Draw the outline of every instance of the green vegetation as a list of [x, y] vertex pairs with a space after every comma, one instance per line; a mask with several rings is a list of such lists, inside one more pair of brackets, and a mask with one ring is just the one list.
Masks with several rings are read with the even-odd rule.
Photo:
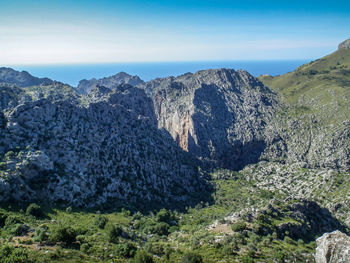
[[[49, 209], [32, 204], [26, 209], [19, 207], [4, 207], [0, 209], [1, 239], [7, 241], [3, 244], [9, 252], [3, 252], [10, 258], [17, 254], [18, 260], [9, 262], [134, 262], [201, 262], [205, 263], [214, 262], [283, 262], [287, 261], [306, 262], [312, 262], [315, 243], [307, 239], [299, 240], [289, 233], [280, 233], [279, 229], [288, 224], [301, 224], [289, 216], [287, 206], [294, 203], [277, 203], [276, 210], [267, 209], [251, 218], [249, 210], [255, 208], [267, 207], [272, 201], [275, 205], [277, 199], [283, 200], [286, 196], [276, 192], [271, 192], [258, 187], [253, 180], [249, 180], [241, 173], [218, 170], [212, 174], [212, 178], [221, 178], [221, 174], [225, 174], [226, 179], [212, 179], [216, 189], [212, 196], [214, 200], [213, 204], [205, 203], [199, 203], [196, 207], [190, 208], [183, 212], [162, 209], [144, 214], [139, 212], [126, 210], [97, 212], [91, 211], [80, 211], [76, 209]], [[236, 213], [240, 213], [239, 220], [228, 219]], [[38, 211], [41, 211], [40, 217], [36, 216]], [[35, 249], [40, 246], [40, 250]]]
[[317, 119], [323, 124], [335, 124], [340, 123], [348, 119], [349, 111], [348, 106], [348, 102], [350, 98], [350, 50], [339, 50], [331, 54], [322, 58], [301, 66], [294, 71], [280, 76], [273, 77], [264, 75], [259, 78], [264, 84], [276, 91], [287, 104], [292, 107], [291, 110], [303, 115], [308, 114], [314, 114]]

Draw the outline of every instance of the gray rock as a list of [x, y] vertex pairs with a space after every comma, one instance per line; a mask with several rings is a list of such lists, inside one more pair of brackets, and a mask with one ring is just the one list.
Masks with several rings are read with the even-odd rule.
[[276, 95], [248, 72], [229, 69], [219, 69], [217, 70], [203, 70], [193, 74], [189, 73], [176, 78], [172, 77], [161, 79], [156, 79], [139, 86], [144, 89], [153, 101], [159, 128], [165, 128], [179, 145], [183, 149], [199, 159], [210, 161], [222, 167], [239, 169], [248, 163], [253, 163], [258, 160], [265, 147], [265, 140], [264, 135], [265, 125], [269, 122], [278, 106]]
[[326, 233], [316, 240], [317, 244], [315, 259], [316, 263], [346, 263], [350, 262], [350, 237], [343, 233], [339, 231], [335, 231], [331, 233]]
[[350, 39], [348, 39], [344, 41], [338, 45], [338, 49], [340, 50], [341, 49], [345, 49], [349, 50], [350, 48]]
[[99, 86], [103, 86], [112, 89], [116, 87], [121, 84], [128, 84], [132, 86], [136, 86], [143, 83], [143, 81], [137, 76], [132, 76], [123, 72], [121, 72], [117, 74], [112, 76], [99, 79], [95, 79], [95, 78], [88, 80], [85, 79], [80, 81], [78, 85], [77, 90], [80, 94], [88, 94], [94, 87]]
[[155, 204], [169, 206], [174, 203], [186, 201], [188, 193], [204, 191], [206, 185], [199, 175], [195, 161], [179, 147], [165, 131], [158, 129], [152, 101], [143, 90], [126, 84], [110, 91], [102, 88], [95, 89], [90, 97], [82, 97], [86, 104], [80, 105], [76, 99], [63, 98], [58, 100], [48, 98], [30, 101], [7, 109], [1, 116], [1, 122], [7, 124], [0, 127], [1, 142], [0, 147], [0, 158], [5, 166], [1, 174], [0, 187], [0, 201], [16, 200], [33, 202], [37, 200], [44, 200], [50, 202], [61, 202], [78, 206], [89, 207], [108, 204], [113, 207], [116, 201], [132, 203], [142, 202], [144, 206]]

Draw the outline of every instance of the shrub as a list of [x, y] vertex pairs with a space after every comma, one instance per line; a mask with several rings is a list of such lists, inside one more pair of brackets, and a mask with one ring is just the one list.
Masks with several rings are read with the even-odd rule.
[[133, 263], [153, 263], [153, 257], [145, 251], [143, 250], [137, 250], [137, 251], [134, 258]]
[[29, 205], [26, 210], [26, 214], [29, 215], [39, 218], [44, 216], [44, 214], [40, 206], [34, 203], [33, 203]]
[[163, 222], [159, 223], [152, 227], [151, 231], [153, 234], [157, 234], [161, 236], [166, 235], [170, 234], [169, 233], [169, 225], [166, 223]]
[[22, 223], [21, 220], [14, 216], [9, 216], [7, 217], [6, 217], [4, 226], [6, 227], [4, 228], [8, 228], [16, 224], [21, 223]]
[[8, 229], [10, 233], [10, 234], [18, 236], [24, 235], [28, 233], [29, 228], [28, 226], [23, 224], [18, 223], [13, 225]]
[[33, 261], [29, 260], [28, 255], [25, 249], [21, 248], [16, 248], [5, 244], [1, 246], [0, 247], [0, 262], [3, 263], [29, 263]]
[[120, 256], [127, 258], [133, 257], [134, 256], [137, 249], [137, 248], [134, 244], [130, 242], [125, 242], [127, 243], [124, 243], [116, 245], [116, 253]]
[[246, 229], [246, 223], [244, 221], [240, 221], [235, 223], [231, 226], [232, 231], [236, 232], [240, 232]]
[[122, 235], [123, 231], [121, 227], [113, 225], [109, 230], [108, 234], [109, 240], [109, 241], [113, 243], [117, 243], [118, 242], [118, 238]]
[[157, 213], [156, 218], [157, 221], [160, 222], [170, 223], [172, 216], [170, 212], [163, 208], [164, 209], [162, 209]]
[[94, 224], [99, 228], [104, 229], [106, 225], [108, 222], [108, 218], [104, 216], [99, 215], [95, 220]]
[[4, 227], [6, 219], [7, 219], [7, 215], [4, 214], [0, 212], [0, 227]]
[[194, 252], [189, 252], [185, 254], [182, 259], [182, 263], [203, 263], [203, 259], [202, 256]]
[[35, 230], [34, 239], [35, 242], [40, 242], [47, 241], [48, 239], [48, 233], [47, 235], [48, 227], [45, 225], [40, 226]]
[[254, 263], [254, 259], [250, 256], [249, 255], [245, 255], [242, 257], [242, 261], [240, 262], [245, 263]]
[[87, 253], [90, 248], [90, 245], [87, 243], [85, 243], [80, 246], [80, 251], [84, 252], [82, 253]]
[[61, 226], [57, 226], [59, 227], [54, 228], [50, 237], [50, 240], [53, 242], [63, 242], [67, 245], [71, 245], [72, 243], [76, 241], [76, 232], [73, 228], [69, 227]]

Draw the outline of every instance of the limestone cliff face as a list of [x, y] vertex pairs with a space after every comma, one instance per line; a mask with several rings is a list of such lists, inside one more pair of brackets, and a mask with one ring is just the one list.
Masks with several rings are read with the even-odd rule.
[[201, 159], [212, 161], [218, 165], [229, 168], [238, 169], [248, 163], [255, 162], [259, 157], [265, 146], [263, 134], [266, 124], [271, 118], [275, 110], [278, 106], [275, 94], [247, 72], [224, 69], [218, 70], [208, 70], [200, 71], [194, 74], [189, 73], [176, 78], [172, 77], [154, 80], [138, 86], [145, 89], [153, 100], [159, 127], [167, 130], [182, 149]]
[[[173, 202], [186, 200], [188, 193], [202, 191], [204, 184], [189, 156], [174, 142], [167, 132], [158, 129], [152, 101], [143, 90], [126, 85], [108, 92], [106, 89], [98, 87], [86, 97], [70, 100], [40, 99], [18, 104], [13, 108], [9, 108], [0, 115], [1, 126], [0, 130], [1, 136], [0, 151], [1, 155], [0, 201], [14, 200], [21, 201], [47, 200], [53, 202], [61, 202], [84, 207], [105, 204], [110, 200], [122, 200], [133, 203], [140, 201], [145, 205], [157, 202], [166, 206]], [[79, 99], [83, 100], [85, 104], [79, 104]]]
[[317, 245], [315, 259], [316, 263], [346, 263], [350, 262], [350, 237], [343, 233], [339, 231], [335, 231], [330, 233], [326, 233], [321, 237], [317, 239]]

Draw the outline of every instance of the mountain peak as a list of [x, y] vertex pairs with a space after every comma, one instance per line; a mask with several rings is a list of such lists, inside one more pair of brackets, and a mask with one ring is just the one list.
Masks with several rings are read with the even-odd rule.
[[144, 82], [137, 76], [133, 76], [128, 74], [124, 72], [120, 72], [116, 74], [115, 75], [98, 79], [95, 78], [88, 80], [85, 79], [80, 81], [77, 88], [77, 91], [82, 94], [88, 94], [90, 90], [92, 90], [96, 85], [103, 86], [107, 88], [112, 89], [120, 85], [121, 84], [128, 84], [132, 86], [136, 86]]
[[350, 50], [350, 38], [342, 42], [338, 45], [338, 50], [345, 49], [346, 49]]

